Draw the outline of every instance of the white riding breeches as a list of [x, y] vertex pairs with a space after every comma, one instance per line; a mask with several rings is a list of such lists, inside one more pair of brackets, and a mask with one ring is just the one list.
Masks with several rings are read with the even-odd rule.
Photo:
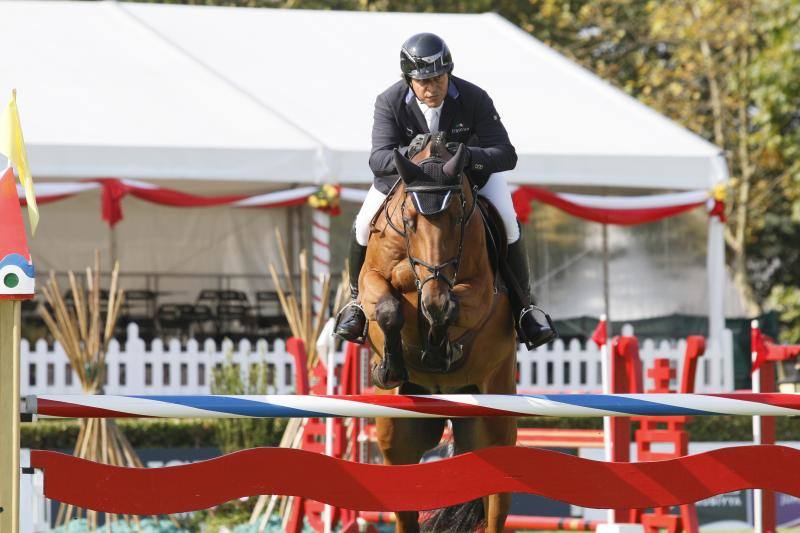
[[[520, 237], [520, 232], [510, 192], [506, 178], [511, 171], [505, 171], [492, 174], [486, 184], [478, 191], [479, 195], [488, 199], [497, 210], [502, 218], [509, 244], [517, 241]], [[387, 196], [371, 186], [362, 206], [355, 219], [355, 230], [357, 242], [362, 246], [366, 246], [369, 238], [370, 224], [383, 202]]]

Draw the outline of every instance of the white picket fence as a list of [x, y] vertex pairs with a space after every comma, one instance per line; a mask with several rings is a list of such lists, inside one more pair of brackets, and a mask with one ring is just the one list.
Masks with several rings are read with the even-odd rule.
[[[107, 382], [104, 389], [107, 394], [158, 395], [211, 394], [212, 370], [229, 360], [240, 368], [245, 379], [252, 365], [264, 362], [268, 364], [270, 379], [269, 393], [292, 393], [294, 389], [294, 359], [286, 350], [284, 342], [279, 340], [269, 345], [265, 339], [255, 343], [245, 340], [235, 344], [227, 340], [219, 346], [212, 340], [206, 340], [203, 345], [191, 339], [183, 351], [177, 339], [167, 343], [155, 339], [148, 351], [138, 335], [138, 327], [132, 323], [128, 329], [128, 338], [124, 346], [113, 340], [107, 354]], [[576, 340], [566, 345], [558, 339], [551, 346], [528, 352], [524, 347], [518, 352], [519, 392], [588, 392], [600, 390], [600, 352], [592, 342], [583, 347]], [[32, 348], [26, 340], [21, 343], [21, 394], [82, 394], [81, 385], [61, 346], [57, 343], [51, 351], [41, 339]], [[696, 383], [697, 392], [721, 392], [733, 390], [732, 337], [730, 331], [726, 331], [719, 350], [712, 349], [700, 361]], [[651, 367], [655, 358], [673, 359], [679, 377], [685, 345], [685, 340], [654, 342], [640, 339], [640, 351], [645, 369]], [[343, 363], [344, 353], [339, 351], [334, 357], [338, 364]]]

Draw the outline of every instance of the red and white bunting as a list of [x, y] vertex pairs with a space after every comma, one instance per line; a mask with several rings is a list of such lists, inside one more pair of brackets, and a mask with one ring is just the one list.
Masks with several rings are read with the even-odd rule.
[[520, 186], [511, 194], [519, 220], [523, 223], [527, 221], [532, 211], [531, 202], [536, 201], [550, 205], [579, 218], [606, 224], [625, 225], [632, 225], [648, 223], [679, 214], [704, 205], [708, 206], [709, 212], [718, 215], [715, 208], [719, 205], [708, 191], [692, 191], [676, 193], [636, 196], [604, 196], [561, 193], [556, 193], [536, 187]]
[[[676, 193], [634, 196], [609, 196], [557, 193], [536, 187], [522, 186], [513, 189], [512, 197], [519, 221], [526, 223], [532, 211], [531, 203], [535, 201], [550, 205], [582, 219], [608, 224], [629, 225], [648, 223], [683, 213], [701, 206], [706, 206], [709, 216], [715, 216], [724, 221], [724, 204], [709, 191], [692, 191]], [[102, 188], [102, 207], [103, 219], [113, 226], [122, 219], [122, 199], [129, 194], [147, 202], [176, 207], [196, 207], [228, 205], [232, 207], [251, 208], [270, 208], [303, 205], [319, 188], [308, 186], [250, 196], [245, 195], [199, 196], [139, 181], [105, 178], [82, 182], [40, 183], [36, 185], [37, 198], [41, 204], [57, 201], [94, 189]], [[360, 204], [366, 196], [366, 190], [344, 187], [339, 190], [339, 200]], [[21, 205], [25, 205], [23, 191], [18, 187]]]

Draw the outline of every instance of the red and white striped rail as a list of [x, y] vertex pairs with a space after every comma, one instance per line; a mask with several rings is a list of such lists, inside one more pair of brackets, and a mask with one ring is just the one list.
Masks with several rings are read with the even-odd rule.
[[117, 396], [93, 395], [40, 395], [26, 398], [24, 412], [33, 415], [72, 418], [113, 418], [136, 417], [179, 418], [293, 418], [353, 417], [434, 418], [518, 416], [598, 417], [603, 416], [696, 416], [727, 415], [800, 416], [800, 394], [776, 393], [731, 393], [727, 394], [572, 394], [550, 395], [366, 395], [314, 396], [292, 395], [230, 396]]

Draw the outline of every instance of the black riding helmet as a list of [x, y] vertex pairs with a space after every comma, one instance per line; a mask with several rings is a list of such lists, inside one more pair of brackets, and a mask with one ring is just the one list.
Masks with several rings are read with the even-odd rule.
[[451, 54], [444, 40], [432, 33], [419, 33], [409, 38], [402, 46], [400, 56], [401, 69], [406, 81], [410, 83], [410, 79], [425, 79], [435, 77], [445, 73], [450, 73], [453, 69], [453, 64]]

